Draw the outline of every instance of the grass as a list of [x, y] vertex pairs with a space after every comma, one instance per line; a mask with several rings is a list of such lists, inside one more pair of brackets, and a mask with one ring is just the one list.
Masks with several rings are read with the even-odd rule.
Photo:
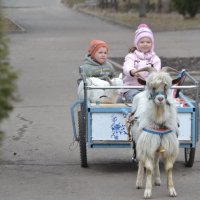
[[69, 6], [72, 7], [77, 4], [83, 3], [86, 1], [84, 0], [61, 0], [61, 2], [65, 3]]
[[98, 8], [82, 6], [78, 6], [77, 9], [82, 12], [89, 14], [94, 15], [103, 19], [127, 26], [131, 28], [136, 28], [139, 23], [146, 23], [155, 31], [174, 31], [181, 30], [196, 29], [200, 29], [200, 15], [198, 14], [195, 18], [191, 19], [184, 19], [182, 15], [180, 15], [177, 13], [171, 13], [167, 14], [161, 13], [148, 13], [146, 18], [140, 18], [137, 12], [127, 12], [129, 13], [121, 12], [115, 12], [111, 10], [102, 10]]

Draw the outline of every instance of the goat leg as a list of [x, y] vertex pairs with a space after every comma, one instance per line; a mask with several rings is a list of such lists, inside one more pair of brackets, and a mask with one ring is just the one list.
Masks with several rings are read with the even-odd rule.
[[138, 189], [142, 188], [143, 184], [144, 169], [144, 165], [140, 160], [139, 163], [137, 175], [136, 184], [136, 188]]
[[167, 178], [167, 185], [169, 193], [169, 196], [172, 197], [176, 197], [177, 195], [176, 191], [174, 187], [173, 177], [172, 172], [174, 161], [173, 163], [173, 158], [168, 157], [168, 158], [165, 159], [165, 167]]
[[150, 169], [146, 169], [146, 185], [144, 193], [144, 198], [147, 199], [151, 198], [152, 194], [152, 174], [153, 176], [152, 172], [154, 172]]
[[174, 187], [173, 178], [172, 173], [172, 169], [169, 169], [167, 172], [167, 184], [170, 198], [171, 197], [176, 197], [177, 195], [176, 191]]
[[156, 153], [154, 162], [155, 166], [154, 165], [155, 178], [155, 182], [154, 182], [156, 186], [160, 186], [161, 184], [160, 172], [159, 165], [159, 153]]

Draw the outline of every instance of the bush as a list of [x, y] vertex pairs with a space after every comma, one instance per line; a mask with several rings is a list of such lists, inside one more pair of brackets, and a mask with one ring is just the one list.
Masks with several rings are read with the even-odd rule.
[[62, 0], [70, 7], [72, 7], [76, 4], [83, 3], [86, 1], [84, 0]]
[[187, 17], [189, 15], [190, 18], [194, 18], [198, 12], [200, 8], [200, 1], [198, 0], [173, 0], [174, 8], [181, 14], [185, 17]]
[[10, 111], [14, 110], [13, 109], [13, 102], [17, 100], [16, 89], [17, 89], [16, 86], [17, 74], [15, 70], [10, 66], [8, 59], [8, 55], [9, 53], [7, 43], [8, 42], [4, 34], [4, 20], [3, 16], [0, 11], [0, 122], [5, 118], [9, 116]]

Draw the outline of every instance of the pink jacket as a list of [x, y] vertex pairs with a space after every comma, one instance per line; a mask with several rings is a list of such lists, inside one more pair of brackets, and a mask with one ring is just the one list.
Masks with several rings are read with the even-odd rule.
[[[152, 65], [158, 72], [161, 68], [161, 61], [160, 59], [154, 52], [145, 54], [136, 50], [132, 53], [130, 53], [125, 57], [125, 61], [123, 67], [123, 75], [124, 73], [123, 81], [125, 86], [135, 86], [140, 85], [137, 80], [137, 77], [134, 77], [130, 75], [130, 71], [133, 69], [139, 69], [144, 67], [148, 65]], [[147, 78], [148, 74], [148, 72], [139, 72], [140, 75], [145, 79]]]

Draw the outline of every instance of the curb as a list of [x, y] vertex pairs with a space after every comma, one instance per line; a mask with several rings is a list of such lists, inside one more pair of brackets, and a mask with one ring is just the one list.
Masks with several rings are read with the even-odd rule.
[[7, 32], [11, 33], [18, 32], [26, 32], [26, 30], [20, 25], [13, 20], [9, 18], [7, 18], [10, 22], [11, 23], [15, 26], [15, 30], [8, 30]]

